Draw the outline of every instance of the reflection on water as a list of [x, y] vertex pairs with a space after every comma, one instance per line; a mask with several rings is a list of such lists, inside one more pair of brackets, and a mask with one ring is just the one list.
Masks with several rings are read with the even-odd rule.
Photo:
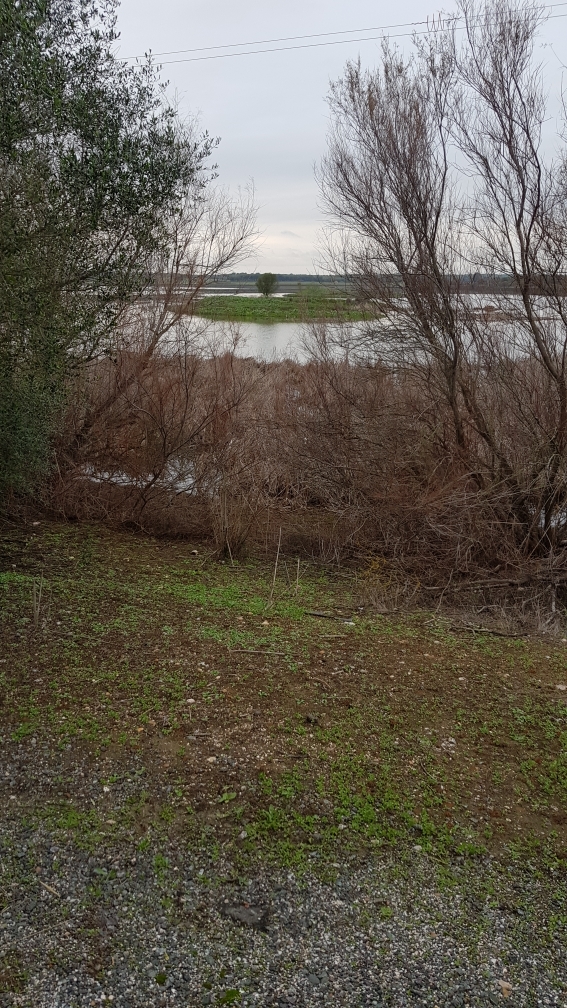
[[260, 359], [267, 360], [275, 357], [280, 358], [300, 358], [304, 356], [302, 349], [302, 337], [304, 333], [304, 327], [298, 323], [274, 323], [270, 324], [244, 323], [240, 325], [241, 339], [238, 350], [239, 356], [250, 356]]
[[[237, 355], [241, 357], [253, 357], [260, 360], [285, 359], [306, 360], [308, 355], [304, 347], [304, 341], [309, 335], [309, 325], [298, 322], [275, 323], [267, 324], [221, 321], [213, 321], [199, 317], [194, 317], [183, 321], [184, 329], [192, 335], [202, 339], [204, 345], [214, 343], [228, 346], [237, 338]], [[347, 331], [358, 330], [364, 324], [351, 322], [348, 326], [332, 324], [326, 326], [329, 335], [346, 336]]]
[[304, 326], [299, 323], [278, 323], [266, 324], [235, 322], [221, 320], [213, 321], [199, 317], [194, 317], [183, 322], [185, 330], [194, 336], [201, 337], [204, 343], [213, 343], [228, 346], [237, 341], [236, 354], [241, 357], [253, 357], [264, 360], [288, 358], [304, 359], [305, 354], [302, 350], [302, 338], [304, 334]]

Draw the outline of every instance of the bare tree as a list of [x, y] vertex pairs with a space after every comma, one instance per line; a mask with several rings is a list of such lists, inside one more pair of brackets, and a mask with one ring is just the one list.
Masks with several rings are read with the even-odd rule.
[[[416, 508], [444, 494], [452, 518], [445, 526], [447, 536], [459, 541], [459, 521], [470, 544], [470, 516], [476, 512], [477, 560], [496, 568], [528, 565], [533, 577], [552, 585], [567, 582], [567, 487], [565, 461], [567, 426], [565, 297], [566, 293], [565, 155], [546, 163], [542, 153], [542, 126], [546, 111], [541, 72], [533, 63], [534, 40], [543, 15], [531, 5], [498, 0], [476, 8], [468, 0], [462, 5], [463, 42], [455, 32], [416, 44], [413, 57], [406, 59], [384, 44], [380, 68], [371, 72], [349, 63], [343, 78], [332, 86], [330, 99], [333, 121], [328, 153], [320, 172], [322, 192], [331, 218], [341, 232], [339, 269], [353, 275], [361, 298], [374, 306], [376, 320], [357, 335], [357, 349], [383, 361], [418, 392], [424, 417], [437, 419], [421, 428], [429, 444], [430, 470], [422, 472]], [[498, 306], [483, 307], [471, 292], [470, 273], [506, 275], [491, 289]], [[455, 572], [462, 562], [463, 550], [455, 551]], [[491, 555], [486, 553], [486, 534], [490, 525]], [[494, 542], [493, 527], [499, 527], [500, 543]]]
[[[104, 449], [100, 431], [112, 431], [122, 414], [134, 417], [139, 413], [142, 429], [152, 425], [161, 431], [162, 451], [155, 456], [145, 476], [148, 489], [161, 481], [173, 453], [180, 453], [189, 435], [181, 415], [187, 416], [197, 377], [199, 356], [216, 356], [230, 348], [211, 341], [207, 322], [200, 327], [191, 324], [196, 300], [203, 288], [217, 272], [239, 261], [250, 253], [255, 233], [255, 213], [252, 190], [243, 194], [235, 201], [222, 191], [204, 192], [199, 188], [188, 195], [182, 208], [170, 222], [168, 255], [148, 265], [152, 280], [146, 295], [132, 305], [126, 305], [104, 357], [91, 360], [78, 375], [69, 413], [69, 422], [58, 448], [59, 471], [67, 483], [75, 478], [82, 479], [85, 470], [122, 471], [122, 465], [111, 450], [103, 464]], [[171, 390], [175, 384], [178, 390], [166, 407], [174, 412], [167, 421], [161, 387], [164, 374]], [[196, 431], [208, 421], [202, 416], [197, 423]], [[210, 420], [215, 411], [210, 403]]]

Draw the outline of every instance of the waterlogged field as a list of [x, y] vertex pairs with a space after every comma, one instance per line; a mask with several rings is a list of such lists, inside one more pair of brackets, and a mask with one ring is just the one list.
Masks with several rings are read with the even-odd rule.
[[244, 322], [263, 324], [307, 321], [312, 320], [326, 320], [338, 322], [360, 321], [370, 317], [346, 299], [323, 295], [320, 291], [315, 291], [275, 298], [271, 297], [252, 298], [235, 295], [204, 297], [197, 302], [195, 309], [197, 315], [214, 320]]
[[229, 855], [235, 864], [257, 858], [300, 867], [316, 860], [322, 870], [339, 855], [366, 856], [372, 851], [424, 851], [439, 859], [490, 854], [556, 866], [567, 854], [567, 643], [454, 631], [449, 621], [424, 613], [396, 618], [366, 612], [354, 574], [324, 573], [292, 558], [280, 562], [274, 589], [272, 564], [250, 561], [232, 565], [217, 562], [199, 545], [158, 541], [94, 527], [43, 523], [3, 531], [1, 590], [0, 730], [5, 746], [60, 750], [62, 760], [80, 755], [87, 767], [106, 767], [95, 801], [70, 785], [64, 773], [26, 790], [7, 784], [19, 816], [87, 846], [128, 840], [142, 849], [168, 837]]

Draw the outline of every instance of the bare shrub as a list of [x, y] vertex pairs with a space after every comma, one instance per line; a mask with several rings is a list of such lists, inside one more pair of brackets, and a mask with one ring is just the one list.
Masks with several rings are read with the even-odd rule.
[[[330, 93], [333, 127], [320, 179], [328, 210], [343, 234], [337, 245], [341, 269], [356, 277], [361, 300], [374, 306], [376, 321], [358, 330], [348, 347], [349, 359], [386, 367], [394, 394], [380, 428], [390, 472], [386, 479], [400, 563], [413, 563], [449, 586], [481, 569], [505, 573], [508, 585], [541, 585], [556, 592], [567, 584], [567, 488], [565, 462], [567, 415], [565, 295], [564, 152], [555, 162], [543, 161], [541, 133], [546, 112], [541, 73], [533, 64], [534, 39], [542, 12], [496, 0], [480, 8], [462, 4], [465, 39], [461, 45], [454, 34], [417, 44], [415, 56], [406, 60], [385, 43], [379, 70], [366, 72], [352, 63]], [[492, 288], [497, 307], [483, 308], [471, 295], [466, 273], [505, 274], [507, 279]], [[357, 439], [337, 431], [351, 454]], [[379, 444], [365, 433], [367, 451], [373, 456]], [[391, 431], [395, 415], [402, 430]], [[401, 439], [404, 455], [393, 447]]]
[[233, 370], [234, 344], [221, 346], [211, 338], [207, 325], [191, 326], [191, 316], [198, 293], [217, 271], [249, 254], [254, 230], [254, 211], [251, 193], [234, 202], [222, 193], [191, 192], [179, 214], [171, 221], [168, 257], [153, 264], [154, 287], [141, 301], [125, 306], [107, 353], [91, 360], [75, 374], [66, 421], [56, 446], [58, 475], [50, 489], [49, 505], [65, 514], [100, 515], [146, 527], [158, 525], [165, 530], [183, 526], [188, 496], [192, 496], [203, 521], [202, 488], [210, 477], [202, 467], [209, 443], [227, 436], [229, 421], [245, 394], [244, 386]]

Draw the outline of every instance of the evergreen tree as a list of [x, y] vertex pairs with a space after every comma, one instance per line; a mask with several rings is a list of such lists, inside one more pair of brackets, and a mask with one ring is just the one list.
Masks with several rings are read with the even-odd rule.
[[119, 311], [148, 284], [152, 257], [166, 242], [165, 224], [189, 188], [205, 183], [204, 162], [214, 146], [206, 135], [198, 141], [180, 123], [165, 98], [151, 62], [131, 67], [117, 59], [112, 50], [115, 42], [116, 0], [0, 0], [0, 491], [29, 488], [48, 465], [50, 435], [62, 404], [69, 370], [106, 349]]

